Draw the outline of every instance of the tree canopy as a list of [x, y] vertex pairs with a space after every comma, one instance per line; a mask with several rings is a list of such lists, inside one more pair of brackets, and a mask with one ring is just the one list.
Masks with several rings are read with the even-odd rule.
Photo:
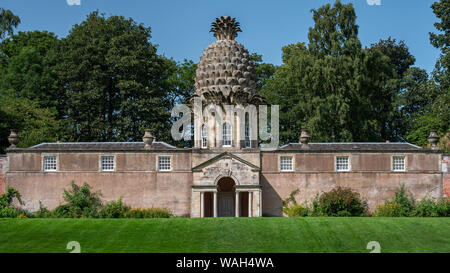
[[14, 31], [14, 27], [15, 28], [19, 25], [21, 21], [19, 17], [14, 14], [9, 10], [2, 8], [0, 8], [0, 40], [1, 40], [5, 39], [7, 35], [12, 35]]
[[[46, 141], [139, 141], [145, 129], [149, 129], [160, 139], [181, 147], [187, 143], [175, 142], [170, 138], [170, 126], [174, 120], [170, 115], [171, 107], [181, 103], [187, 103], [194, 92], [194, 81], [197, 64], [190, 60], [177, 62], [158, 53], [158, 47], [151, 42], [151, 28], [122, 16], [106, 16], [96, 11], [91, 13], [79, 24], [74, 25], [66, 37], [59, 38], [51, 32], [41, 31], [13, 32], [20, 22], [20, 18], [7, 9], [0, 8], [0, 153], [8, 146], [7, 138], [10, 129], [18, 129], [22, 148]], [[287, 45], [282, 48], [282, 65], [278, 66], [263, 62], [262, 56], [256, 53], [250, 54], [257, 77], [256, 89], [265, 99], [265, 104], [280, 104], [280, 143], [297, 142], [302, 128], [309, 129], [312, 141], [329, 142], [354, 141], [406, 141], [426, 147], [429, 130], [434, 129], [442, 136], [440, 146], [450, 151], [450, 110], [449, 45], [450, 5], [448, 0], [440, 0], [431, 5], [436, 17], [436, 33], [430, 33], [430, 43], [440, 50], [441, 54], [431, 75], [419, 67], [414, 67], [415, 59], [405, 42], [388, 37], [364, 49], [358, 37], [357, 17], [352, 4], [344, 4], [339, 1], [311, 10], [314, 23], [309, 29], [307, 41]]]
[[338, 0], [334, 5], [328, 4], [312, 11], [314, 26], [309, 29], [308, 43], [300, 42], [282, 47], [282, 65], [276, 69], [274, 76], [269, 79], [261, 91], [269, 104], [280, 104], [280, 135], [282, 143], [297, 142], [302, 128], [309, 129], [312, 140], [321, 142], [362, 141], [409, 141], [424, 146], [430, 129], [438, 129], [441, 134], [448, 132], [448, 93], [449, 88], [445, 86], [446, 73], [445, 66], [446, 43], [448, 36], [444, 22], [448, 22], [448, 1], [442, 0], [440, 4], [436, 3], [432, 6], [436, 14], [442, 21], [436, 27], [445, 34], [430, 35], [435, 44], [442, 48], [443, 56], [438, 63], [440, 68], [435, 71], [432, 80], [423, 69], [412, 67], [416, 61], [404, 41], [398, 41], [391, 37], [374, 44], [367, 48], [363, 48], [359, 39], [355, 12], [352, 4], [343, 4]]

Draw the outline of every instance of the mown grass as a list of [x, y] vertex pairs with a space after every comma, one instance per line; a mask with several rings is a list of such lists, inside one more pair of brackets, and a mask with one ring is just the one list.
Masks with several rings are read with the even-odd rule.
[[370, 252], [366, 248], [368, 241], [379, 241], [382, 252], [450, 252], [450, 218], [333, 218], [311, 217], [309, 218], [216, 218], [194, 219], [182, 218], [160, 219], [0, 219], [0, 252], [71, 252], [65, 248], [69, 241], [79, 241], [82, 252], [229, 252]]

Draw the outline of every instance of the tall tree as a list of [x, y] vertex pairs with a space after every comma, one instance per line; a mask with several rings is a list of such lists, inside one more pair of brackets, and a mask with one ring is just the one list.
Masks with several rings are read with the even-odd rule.
[[389, 37], [385, 40], [382, 39], [377, 43], [371, 45], [370, 49], [374, 50], [375, 49], [379, 49], [385, 56], [389, 57], [391, 66], [395, 69], [395, 71], [397, 78], [401, 79], [405, 73], [415, 62], [415, 57], [410, 53], [408, 48], [404, 41], [397, 42], [396, 39]]
[[54, 34], [46, 32], [35, 31], [31, 32], [21, 32], [2, 41], [0, 45], [0, 95], [1, 99], [0, 108], [0, 135], [1, 139], [0, 150], [4, 150], [8, 145], [7, 138], [10, 129], [17, 129], [21, 138], [20, 146], [24, 147], [46, 141], [53, 141], [63, 136], [58, 118], [58, 111], [61, 99], [56, 77], [49, 56], [57, 48], [58, 40]]
[[450, 0], [441, 0], [438, 2], [433, 3], [431, 7], [433, 11], [437, 17], [440, 21], [433, 24], [440, 33], [430, 33], [430, 40], [432, 45], [440, 49], [442, 54], [442, 58], [441, 62], [444, 69], [448, 70], [450, 63], [450, 58], [449, 54], [450, 46]]
[[112, 16], [107, 18], [96, 11], [89, 14], [84, 22], [74, 26], [67, 37], [63, 39], [59, 53], [62, 57], [57, 68], [59, 72], [60, 84], [64, 87], [67, 100], [65, 115], [69, 130], [76, 139], [82, 141], [128, 141], [141, 139], [144, 128], [151, 129], [159, 139], [168, 140], [170, 135], [169, 129], [170, 107], [170, 102], [167, 95], [169, 88], [168, 78], [173, 72], [173, 65], [164, 58], [158, 55], [156, 46], [149, 42], [151, 29], [121, 16]]
[[197, 65], [191, 60], [184, 59], [183, 62], [176, 63], [172, 61], [173, 68], [173, 72], [169, 79], [170, 91], [168, 95], [170, 96], [171, 106], [172, 107], [179, 104], [188, 104], [190, 97], [194, 94], [195, 90], [195, 76]]
[[395, 82], [391, 81], [394, 76], [394, 71], [387, 56], [380, 50], [363, 50], [358, 37], [358, 27], [356, 23], [356, 16], [352, 4], [345, 5], [338, 1], [333, 5], [327, 4], [316, 10], [312, 10], [315, 26], [310, 28], [308, 36], [310, 44], [299, 43], [283, 47], [283, 65], [277, 69], [273, 78], [268, 81], [262, 92], [269, 102], [280, 105], [280, 129], [282, 142], [298, 141], [298, 136], [302, 127], [309, 128], [313, 141], [371, 141], [384, 139], [388, 133], [385, 127], [386, 111], [392, 109], [392, 93], [394, 89]]
[[436, 16], [440, 20], [434, 24], [439, 33], [430, 33], [430, 41], [432, 45], [441, 50], [441, 55], [437, 61], [435, 68], [432, 74], [432, 79], [428, 87], [428, 91], [432, 93], [433, 97], [429, 98], [428, 104], [424, 107], [424, 111], [415, 116], [411, 121], [411, 125], [406, 136], [407, 140], [423, 146], [427, 145], [426, 139], [430, 129], [437, 130], [441, 137], [440, 147], [447, 151], [450, 151], [450, 78], [449, 70], [450, 62], [449, 50], [450, 50], [450, 0], [442, 0], [433, 3], [431, 7]]
[[276, 68], [276, 66], [272, 64], [263, 62], [263, 59], [261, 54], [253, 53], [250, 55], [250, 59], [254, 62], [254, 67], [257, 79], [256, 88], [257, 88], [257, 92], [259, 92], [269, 79], [272, 78], [275, 72]]
[[61, 138], [60, 124], [56, 118], [56, 112], [54, 109], [44, 108], [40, 108], [37, 102], [21, 97], [17, 97], [14, 90], [9, 89], [0, 91], [0, 153], [4, 153], [6, 148], [10, 145], [7, 139], [11, 129], [18, 129], [20, 138], [19, 147], [26, 147], [44, 142], [53, 142]]
[[59, 41], [54, 34], [44, 31], [35, 31], [31, 32], [20, 32], [16, 35], [11, 36], [8, 40], [3, 41], [0, 45], [0, 50], [2, 57], [3, 72], [0, 76], [0, 89], [10, 89], [14, 90], [16, 96], [35, 101], [39, 107], [46, 108], [50, 108], [54, 107], [58, 109], [62, 112], [60, 105], [61, 93], [57, 83], [57, 76], [54, 70], [54, 53], [57, 48]]
[[[377, 122], [377, 126], [380, 132], [380, 140], [404, 141], [404, 136], [407, 125], [405, 117], [403, 116], [404, 112], [400, 111], [404, 103], [401, 98], [402, 92], [408, 94], [408, 92], [403, 92], [401, 88], [411, 87], [413, 77], [407, 79], [402, 83], [404, 77], [408, 70], [415, 63], [415, 58], [410, 52], [404, 41], [398, 42], [390, 37], [386, 40], [382, 39], [377, 43], [368, 48], [369, 54], [374, 54], [374, 56], [381, 54], [388, 58], [386, 60], [388, 65], [384, 74], [388, 76], [377, 89], [376, 95], [373, 99], [371, 104], [375, 106], [374, 110], [375, 116], [373, 117]], [[391, 68], [392, 73], [388, 72]]]
[[12, 35], [14, 31], [14, 27], [15, 28], [19, 25], [21, 21], [19, 17], [14, 14], [9, 10], [2, 8], [0, 8], [0, 40], [1, 40], [5, 39], [7, 35]]

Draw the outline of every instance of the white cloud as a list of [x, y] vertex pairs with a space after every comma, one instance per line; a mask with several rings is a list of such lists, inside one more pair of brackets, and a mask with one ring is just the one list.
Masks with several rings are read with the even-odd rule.
[[377, 5], [377, 6], [381, 5], [381, 0], [367, 0], [367, 4], [373, 6], [373, 5]]
[[67, 4], [72, 6], [75, 5], [81, 5], [81, 0], [66, 0]]

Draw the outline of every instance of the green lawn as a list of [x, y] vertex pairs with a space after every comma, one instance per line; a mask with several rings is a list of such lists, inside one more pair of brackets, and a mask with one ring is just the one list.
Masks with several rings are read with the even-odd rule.
[[366, 248], [368, 241], [378, 241], [381, 245], [381, 252], [450, 252], [450, 218], [215, 218], [198, 219], [175, 218], [171, 219], [0, 219], [0, 252], [70, 252], [66, 248], [68, 241], [79, 241], [82, 252], [254, 252], [370, 252]]

